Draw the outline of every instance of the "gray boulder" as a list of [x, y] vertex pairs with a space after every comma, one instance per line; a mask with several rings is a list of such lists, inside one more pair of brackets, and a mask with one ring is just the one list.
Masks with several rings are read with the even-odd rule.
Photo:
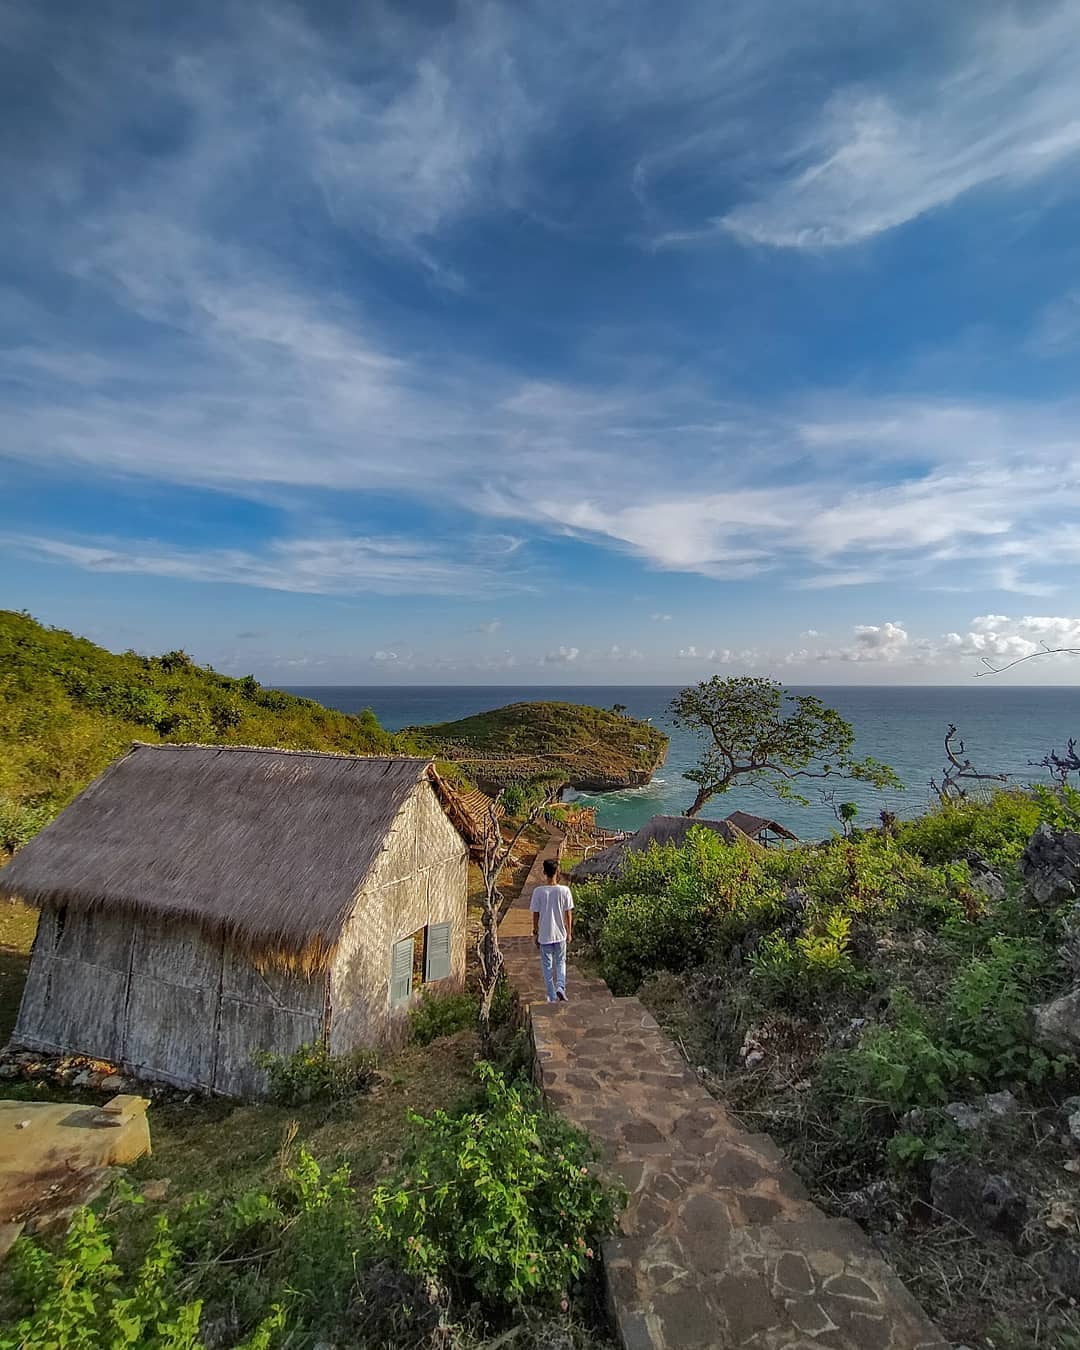
[[1080, 896], [1080, 833], [1066, 829], [1054, 829], [1044, 822], [1034, 832], [1019, 862], [1019, 871], [1025, 882], [1029, 895], [1037, 904], [1049, 904]]
[[944, 1110], [960, 1130], [966, 1132], [978, 1129], [994, 1119], [1003, 1119], [1014, 1113], [1017, 1107], [1017, 1100], [1011, 1092], [1005, 1090], [999, 1092], [985, 1095], [974, 1103], [953, 1102], [945, 1106]]
[[1052, 1053], [1080, 1055], [1080, 986], [1070, 993], [1034, 1008], [1034, 1037], [1038, 1044]]
[[1019, 1235], [1027, 1215], [1027, 1202], [1013, 1183], [1005, 1176], [992, 1174], [973, 1164], [941, 1159], [934, 1164], [931, 1174], [930, 1187], [932, 1204], [936, 1210], [975, 1232], [997, 1231], [1012, 1236]]

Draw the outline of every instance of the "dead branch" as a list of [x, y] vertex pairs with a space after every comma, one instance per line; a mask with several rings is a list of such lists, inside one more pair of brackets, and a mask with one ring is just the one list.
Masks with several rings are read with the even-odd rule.
[[991, 674], [1000, 674], [1018, 665], [1034, 659], [1040, 659], [1045, 656], [1066, 654], [1080, 655], [1080, 648], [1068, 647], [1053, 648], [1043, 642], [1039, 651], [1017, 658], [1002, 665], [995, 665], [991, 658], [984, 656], [980, 659], [985, 669], [976, 672], [976, 678], [981, 678]]
[[966, 799], [967, 793], [963, 783], [974, 781], [990, 781], [1006, 783], [1009, 775], [1002, 773], [985, 773], [977, 770], [966, 756], [963, 740], [957, 740], [957, 727], [951, 723], [944, 736], [944, 748], [948, 763], [943, 767], [941, 786], [931, 777], [930, 787], [939, 797], [943, 805]]
[[1063, 755], [1059, 755], [1053, 748], [1040, 761], [1028, 761], [1029, 766], [1046, 768], [1055, 779], [1063, 786], [1067, 784], [1069, 773], [1080, 772], [1080, 756], [1077, 752], [1075, 738], [1069, 738], [1067, 745], [1067, 750]]

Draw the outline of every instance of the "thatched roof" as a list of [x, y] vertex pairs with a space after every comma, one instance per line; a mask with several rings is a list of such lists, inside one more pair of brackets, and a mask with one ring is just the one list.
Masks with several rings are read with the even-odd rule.
[[619, 871], [628, 852], [643, 852], [651, 846], [682, 845], [692, 827], [701, 827], [718, 833], [728, 844], [746, 836], [728, 821], [657, 815], [653, 817], [633, 835], [616, 843], [576, 865], [570, 873], [574, 880], [613, 875]]
[[498, 822], [506, 814], [501, 805], [477, 788], [464, 789], [451, 786], [432, 767], [429, 772], [439, 798], [447, 815], [468, 843], [471, 856], [477, 860], [484, 858], [486, 841], [498, 835]]
[[781, 824], [771, 819], [761, 817], [744, 811], [737, 810], [732, 812], [725, 819], [742, 832], [752, 837], [756, 837], [764, 832], [772, 833], [781, 838], [797, 842], [799, 837]]
[[37, 905], [118, 912], [191, 921], [225, 936], [261, 960], [310, 971], [327, 965], [360, 890], [386, 843], [387, 832], [409, 796], [431, 771], [427, 759], [362, 757], [330, 753], [252, 748], [138, 744], [113, 764], [0, 871], [0, 893]]

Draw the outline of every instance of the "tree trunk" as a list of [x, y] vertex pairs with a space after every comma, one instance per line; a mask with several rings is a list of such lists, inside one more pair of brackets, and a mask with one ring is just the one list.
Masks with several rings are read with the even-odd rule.
[[692, 818], [697, 816], [703, 807], [714, 794], [708, 789], [701, 787], [698, 791], [693, 804], [684, 812], [684, 816]]

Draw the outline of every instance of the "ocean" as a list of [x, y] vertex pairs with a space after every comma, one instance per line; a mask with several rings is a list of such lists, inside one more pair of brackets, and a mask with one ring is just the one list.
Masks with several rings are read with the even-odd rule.
[[[942, 743], [947, 725], [955, 721], [976, 769], [1010, 773], [1019, 781], [1049, 781], [1044, 770], [1028, 766], [1052, 748], [1063, 749], [1070, 734], [1080, 739], [1080, 687], [1015, 687], [984, 680], [967, 687], [869, 687], [837, 686], [795, 690], [816, 694], [850, 721], [855, 731], [857, 755], [872, 755], [890, 765], [904, 784], [903, 791], [878, 792], [858, 783], [837, 782], [838, 800], [857, 803], [860, 823], [873, 823], [883, 808], [907, 817], [923, 811], [930, 800], [928, 778], [939, 775], [945, 760]], [[293, 692], [349, 713], [371, 707], [384, 727], [394, 731], [408, 725], [449, 721], [516, 701], [555, 700], [606, 707], [622, 702], [633, 716], [651, 720], [671, 737], [667, 758], [648, 786], [628, 791], [581, 797], [598, 808], [598, 822], [605, 827], [635, 830], [654, 814], [679, 814], [692, 802], [695, 788], [681, 775], [695, 761], [700, 744], [692, 734], [673, 727], [667, 707], [678, 687], [624, 686], [464, 687], [325, 686], [288, 688]], [[709, 803], [701, 814], [719, 819], [737, 808], [771, 816], [805, 839], [827, 837], [837, 826], [831, 810], [817, 798], [819, 785], [810, 780], [804, 787], [810, 806], [780, 801], [753, 789], [737, 788]]]

